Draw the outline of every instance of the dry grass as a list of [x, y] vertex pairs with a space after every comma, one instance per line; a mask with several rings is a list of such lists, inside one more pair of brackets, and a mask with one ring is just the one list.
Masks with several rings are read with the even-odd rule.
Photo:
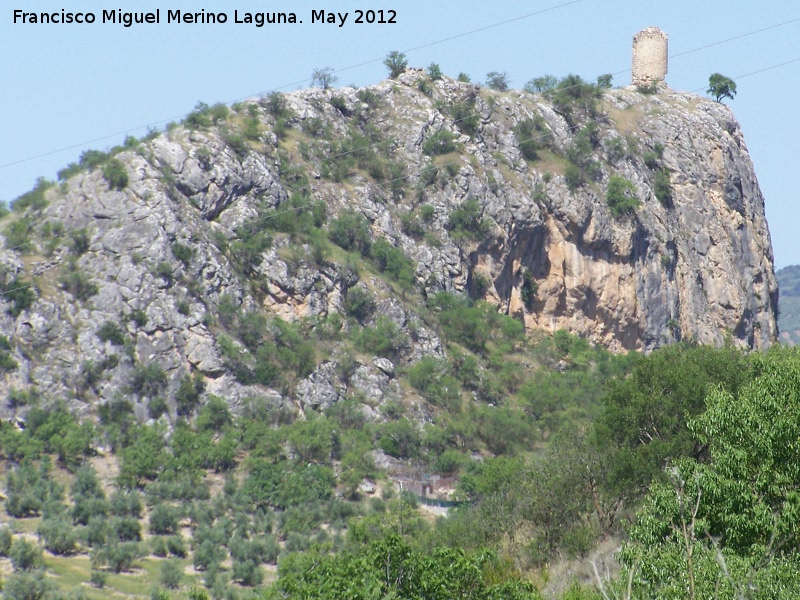
[[544, 598], [558, 598], [575, 582], [587, 586], [593, 586], [596, 580], [592, 563], [596, 565], [599, 573], [603, 576], [613, 579], [619, 574], [620, 566], [615, 557], [617, 551], [621, 543], [620, 539], [612, 537], [604, 540], [586, 557], [573, 559], [563, 558], [553, 562], [545, 572], [539, 574], [539, 578], [542, 582], [541, 591]]
[[637, 108], [633, 106], [623, 110], [610, 105], [604, 107], [609, 118], [613, 123], [615, 128], [621, 135], [625, 136], [640, 131], [641, 125], [646, 115]]
[[539, 173], [547, 173], [563, 175], [567, 167], [570, 163], [566, 158], [549, 150], [541, 150], [539, 153], [540, 159], [532, 163], [529, 163], [534, 170]]

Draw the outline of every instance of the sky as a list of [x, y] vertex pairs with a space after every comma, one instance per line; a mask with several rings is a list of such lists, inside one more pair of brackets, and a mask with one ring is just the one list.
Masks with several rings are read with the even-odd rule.
[[[793, 173], [797, 173], [800, 144], [797, 98], [800, 94], [800, 61], [776, 66], [800, 58], [800, 7], [795, 0], [670, 0], [505, 0], [501, 2], [394, 0], [36, 0], [9, 0], [0, 11], [0, 148], [0, 198], [9, 201], [31, 188], [39, 175], [54, 179], [57, 171], [89, 148], [106, 149], [123, 141], [125, 135], [143, 136], [147, 130], [181, 118], [198, 102], [231, 102], [276, 90], [287, 91], [308, 86], [313, 69], [328, 67], [338, 70], [338, 85], [371, 85], [387, 76], [381, 59], [391, 50], [405, 51], [411, 66], [424, 67], [436, 61], [450, 77], [464, 72], [480, 83], [489, 71], [507, 72], [513, 87], [519, 88], [536, 75], [576, 73], [592, 81], [600, 74], [615, 72], [614, 85], [628, 85], [632, 35], [653, 24], [668, 32], [671, 58], [667, 83], [675, 90], [703, 93], [713, 71], [736, 79], [738, 94], [730, 104], [740, 122], [764, 193], [777, 268], [800, 263], [800, 236], [794, 231], [800, 212]], [[95, 24], [13, 24], [14, 8], [26, 11], [95, 12]], [[294, 12], [302, 23], [259, 26], [233, 23], [235, 12]], [[161, 23], [125, 26], [101, 22], [103, 9], [139, 12], [161, 10]], [[226, 12], [227, 24], [166, 24], [166, 10]], [[395, 23], [356, 24], [356, 10], [395, 10]], [[312, 11], [350, 13], [344, 25], [311, 22]], [[703, 50], [708, 45], [740, 36], [744, 36]]]

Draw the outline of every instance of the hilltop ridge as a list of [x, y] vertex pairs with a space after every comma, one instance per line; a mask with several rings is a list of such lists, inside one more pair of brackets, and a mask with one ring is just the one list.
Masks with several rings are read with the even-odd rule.
[[[0, 332], [8, 338], [5, 388], [69, 401], [77, 411], [120, 397], [163, 397], [174, 416], [187, 380], [199, 377], [206, 393], [222, 395], [234, 409], [254, 394], [300, 408], [328, 406], [345, 398], [354, 386], [376, 402], [406, 394], [394, 376], [394, 366], [450, 356], [439, 316], [446, 308], [432, 303], [440, 292], [483, 302], [532, 331], [566, 331], [613, 350], [650, 350], [681, 339], [764, 349], [776, 339], [777, 287], [763, 199], [739, 125], [726, 105], [664, 88], [649, 96], [631, 88], [602, 90], [573, 77], [547, 93], [498, 92], [409, 68], [397, 78], [367, 88], [311, 89], [250, 100], [231, 107], [201, 105], [181, 124], [110, 153], [90, 153], [63, 172], [60, 186], [43, 184], [19, 199], [5, 226], [6, 248], [0, 255], [5, 277]], [[264, 328], [265, 318], [298, 325], [303, 335], [321, 336], [338, 314], [338, 335], [396, 335], [405, 341], [389, 348], [369, 344], [343, 374], [336, 340], [325, 353], [311, 351], [290, 382], [272, 388], [258, 368], [287, 369], [280, 348], [301, 346], [296, 329]], [[277, 346], [268, 359], [257, 358], [267, 342]]]

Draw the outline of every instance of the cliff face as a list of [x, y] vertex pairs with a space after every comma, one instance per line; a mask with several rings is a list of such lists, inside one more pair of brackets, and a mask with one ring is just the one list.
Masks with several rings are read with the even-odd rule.
[[[46, 201], [11, 215], [6, 230], [26, 228], [30, 241], [25, 255], [9, 241], [0, 258], [7, 274], [0, 331], [9, 337], [15, 369], [8, 369], [2, 387], [34, 390], [50, 398], [113, 398], [129, 394], [135, 365], [158, 364], [166, 375], [164, 395], [170, 397], [185, 374], [197, 371], [206, 378], [207, 390], [237, 402], [255, 391], [281, 402], [287, 394], [237, 383], [220, 351], [220, 302], [289, 320], [342, 313], [347, 292], [360, 285], [376, 295], [377, 311], [409, 335], [411, 342], [400, 363], [444, 352], [437, 333], [414, 305], [442, 290], [483, 298], [531, 328], [565, 329], [613, 349], [649, 350], [682, 339], [764, 348], [776, 339], [777, 288], [763, 200], [739, 126], [727, 106], [686, 94], [610, 90], [588, 104], [563, 104], [523, 92], [496, 92], [449, 80], [429, 81], [421, 71], [409, 70], [399, 78], [367, 89], [309, 90], [243, 103], [230, 113], [201, 110], [184, 124], [116, 154], [128, 179], [115, 190], [108, 166], [78, 172], [44, 194]], [[339, 247], [319, 258], [315, 239], [286, 233], [314, 201], [328, 212], [318, 223], [326, 232], [341, 215], [366, 217], [372, 242], [382, 238], [412, 261], [412, 278], [398, 278], [407, 295], [376, 273], [360, 282]], [[344, 393], [329, 361], [288, 393], [303, 405], [334, 401]], [[393, 367], [377, 360], [355, 365], [366, 395], [402, 393], [388, 384]], [[611, 178], [622, 183], [622, 196], [639, 206], [612, 211], [607, 196]], [[117, 323], [130, 342], [121, 347], [97, 332], [107, 323]], [[13, 289], [30, 282], [36, 298], [30, 306], [14, 305]], [[259, 229], [271, 230], [271, 243], [258, 245], [250, 239]], [[103, 364], [102, 378], [85, 376]]]

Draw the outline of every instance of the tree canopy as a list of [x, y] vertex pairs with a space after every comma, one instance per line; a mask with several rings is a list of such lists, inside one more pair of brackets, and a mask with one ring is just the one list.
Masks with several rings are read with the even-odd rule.
[[713, 73], [709, 78], [709, 86], [707, 90], [708, 94], [714, 97], [717, 102], [719, 102], [724, 98], [728, 98], [733, 99], [737, 93], [736, 84], [732, 79], [719, 73]]

